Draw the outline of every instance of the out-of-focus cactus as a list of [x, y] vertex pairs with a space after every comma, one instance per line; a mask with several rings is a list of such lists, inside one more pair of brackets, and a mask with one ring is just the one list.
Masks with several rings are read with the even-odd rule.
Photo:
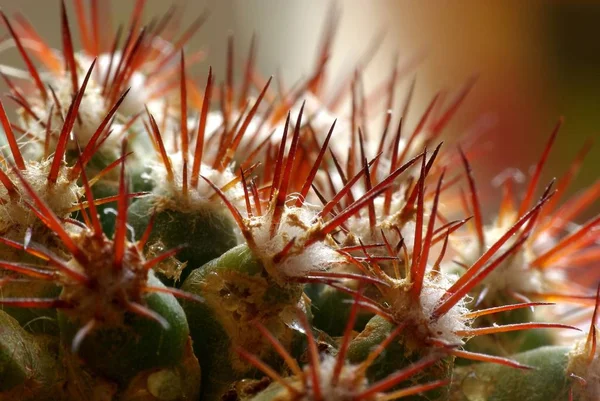
[[0, 385], [0, 390], [3, 399], [42, 400], [51, 400], [58, 391], [62, 379], [56, 356], [58, 350], [56, 339], [49, 336], [39, 335], [33, 335], [24, 330], [17, 321], [4, 312], [0, 311], [0, 320], [2, 329], [0, 339], [0, 376], [3, 380]]
[[[370, 58], [361, 59], [352, 74], [339, 76], [340, 88], [328, 94], [326, 79], [337, 15], [333, 6], [314, 71], [289, 90], [279, 81], [277, 94], [255, 66], [256, 41], [252, 40], [239, 91], [234, 86], [233, 36], [228, 41], [226, 72], [209, 70], [207, 81], [195, 83], [187, 69], [199, 56], [186, 48], [188, 39], [203, 25], [204, 13], [177, 38], [176, 30], [181, 10], [174, 8], [146, 25], [142, 19], [144, 1], [135, 2], [129, 25], [115, 33], [100, 29], [109, 12], [105, 2], [91, 1], [89, 17], [82, 0], [73, 1], [82, 49], [76, 51], [65, 5], [60, 3], [62, 51], [45, 42], [23, 16], [2, 17], [34, 86], [3, 74], [17, 108], [17, 120], [0, 107], [5, 146], [0, 170], [0, 400], [197, 401], [384, 401], [398, 399], [452, 401], [564, 400], [595, 401], [600, 397], [600, 367], [596, 329], [600, 294], [571, 284], [566, 270], [599, 263], [598, 216], [578, 227], [572, 220], [600, 197], [600, 183], [561, 203], [561, 197], [583, 162], [584, 148], [563, 177], [541, 189], [540, 177], [560, 125], [554, 130], [521, 197], [515, 176], [506, 178], [497, 215], [483, 216], [473, 155], [479, 151], [475, 138], [462, 138], [458, 151], [441, 144], [441, 135], [475, 82], [470, 78], [453, 97], [435, 96], [412, 128], [405, 124], [414, 85], [398, 108], [394, 89], [406, 70], [399, 65], [371, 95], [362, 86], [362, 72]], [[372, 119], [384, 104], [383, 131], [377, 136]], [[576, 332], [586, 321], [594, 305], [587, 337]], [[577, 336], [567, 347], [560, 340]], [[349, 114], [341, 110], [347, 97]]]

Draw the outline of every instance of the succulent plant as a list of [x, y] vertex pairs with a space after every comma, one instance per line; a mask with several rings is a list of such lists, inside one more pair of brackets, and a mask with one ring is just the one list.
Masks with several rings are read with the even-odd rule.
[[[598, 216], [579, 226], [573, 220], [600, 196], [598, 183], [560, 204], [562, 196], [580, 167], [589, 145], [585, 145], [563, 177], [541, 189], [540, 176], [563, 120], [554, 129], [521, 197], [515, 177], [506, 177], [498, 213], [484, 217], [474, 160], [475, 140], [461, 137], [457, 152], [441, 142], [444, 130], [476, 81], [469, 79], [450, 101], [435, 95], [408, 136], [406, 120], [414, 88], [413, 82], [401, 108], [395, 105], [395, 84], [403, 78], [401, 65], [394, 67], [382, 90], [366, 95], [361, 74], [371, 55], [363, 57], [352, 74], [340, 77], [341, 91], [326, 94], [325, 76], [337, 19], [334, 7], [327, 24], [315, 70], [292, 89], [275, 92], [255, 66], [256, 41], [253, 37], [238, 92], [233, 82], [233, 36], [228, 39], [227, 70], [221, 74], [210, 69], [204, 86], [189, 76], [189, 65], [199, 59], [187, 43], [207, 17], [204, 12], [176, 39], [177, 7], [146, 24], [142, 20], [144, 0], [136, 1], [128, 26], [113, 32], [98, 29], [108, 15], [106, 2], [91, 1], [89, 19], [83, 0], [73, 0], [82, 49], [76, 50], [65, 4], [60, 2], [62, 51], [45, 42], [22, 15], [1, 16], [34, 85], [3, 74], [11, 99], [18, 105], [13, 119], [0, 102], [0, 117], [5, 145], [0, 168], [0, 400], [380, 401], [397, 399], [452, 401], [569, 400], [594, 401], [600, 398], [600, 356], [597, 345], [600, 291], [575, 285], [568, 279], [571, 269], [600, 263]], [[385, 104], [383, 131], [376, 137], [371, 119], [379, 103]], [[348, 98], [350, 114], [340, 109]]]

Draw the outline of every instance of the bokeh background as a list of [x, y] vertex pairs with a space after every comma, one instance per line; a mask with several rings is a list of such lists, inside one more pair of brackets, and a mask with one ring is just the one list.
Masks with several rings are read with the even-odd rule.
[[[527, 172], [539, 156], [545, 141], [559, 117], [563, 115], [567, 118], [545, 171], [544, 181], [561, 174], [588, 137], [597, 141], [570, 193], [589, 185], [600, 178], [600, 26], [600, 2], [586, 1], [454, 0], [423, 1], [401, 0], [339, 0], [335, 3], [342, 13], [334, 48], [334, 56], [329, 65], [332, 78], [360, 56], [378, 34], [385, 31], [380, 48], [366, 72], [366, 86], [380, 82], [388, 75], [396, 54], [403, 58], [424, 54], [424, 59], [397, 90], [402, 93], [413, 76], [417, 77], [414, 110], [423, 110], [430, 99], [440, 89], [457, 90], [472, 74], [479, 74], [478, 82], [457, 117], [447, 129], [448, 134], [457, 137], [483, 119], [494, 122], [486, 134], [484, 143], [485, 155], [475, 162], [477, 178], [483, 191], [493, 200], [492, 178], [507, 167], [515, 167]], [[234, 0], [204, 1], [189, 0], [180, 4], [185, 8], [181, 27], [186, 26], [206, 8], [211, 10], [210, 18], [190, 43], [190, 47], [207, 49], [207, 58], [192, 71], [202, 82], [209, 64], [218, 72], [224, 71], [227, 36], [233, 32], [236, 43], [236, 56], [238, 64], [246, 54], [252, 33], [258, 36], [258, 68], [265, 75], [280, 74], [288, 85], [309, 73], [315, 61], [317, 46], [331, 1]], [[0, 0], [0, 7], [8, 14], [21, 11], [51, 44], [60, 46], [59, 0]], [[127, 21], [134, 0], [112, 1], [114, 23]], [[145, 14], [148, 18], [165, 12], [171, 3], [166, 0], [148, 0]], [[22, 65], [14, 49], [2, 52], [0, 63]], [[600, 202], [582, 218], [600, 211]]]

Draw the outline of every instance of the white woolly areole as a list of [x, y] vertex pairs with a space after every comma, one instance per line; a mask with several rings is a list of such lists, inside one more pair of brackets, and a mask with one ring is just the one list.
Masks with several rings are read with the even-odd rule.
[[[342, 118], [338, 118], [339, 114], [333, 113], [326, 109], [322, 102], [311, 92], [304, 92], [297, 102], [291, 109], [291, 116], [297, 116], [303, 103], [305, 104], [303, 115], [306, 117], [302, 119], [310, 122], [311, 126], [314, 130], [319, 143], [323, 143], [333, 123], [337, 118], [335, 131], [334, 131], [330, 145], [336, 156], [340, 157], [344, 162], [346, 161], [350, 144], [350, 120], [348, 117]], [[364, 144], [370, 149], [373, 148], [375, 141], [368, 141]]]
[[[365, 390], [368, 386], [368, 382], [365, 376], [357, 380], [359, 366], [344, 364], [339, 374], [338, 381], [334, 385], [333, 377], [336, 361], [336, 357], [329, 355], [325, 355], [322, 360], [319, 367], [318, 376], [319, 384], [323, 399], [330, 401], [350, 401], [354, 400], [357, 394]], [[307, 384], [308, 389], [300, 400], [307, 401], [314, 400], [314, 395], [311, 390], [314, 386], [312, 382], [312, 375], [306, 372]]]
[[[596, 347], [595, 354], [590, 362], [590, 344], [588, 344], [587, 339], [582, 339], [576, 343], [569, 355], [569, 360], [567, 368], [567, 374], [573, 374], [584, 379], [586, 383], [585, 385], [576, 385], [575, 390], [579, 389], [579, 399], [582, 401], [597, 401], [597, 398], [600, 393], [600, 347]], [[596, 335], [599, 336], [600, 332], [596, 329]]]
[[[550, 281], [564, 278], [562, 272], [555, 271], [551, 274], [531, 266], [530, 263], [537, 257], [526, 242], [517, 250], [500, 264], [482, 281], [481, 285], [487, 288], [487, 294], [491, 296], [499, 292], [508, 290], [520, 293], [537, 293], [545, 291]], [[462, 262], [469, 267], [488, 249], [480, 249], [478, 241], [473, 235], [465, 239], [455, 240], [454, 245], [462, 257]], [[489, 247], [495, 243], [510, 229], [510, 225], [495, 225], [484, 227], [485, 245]], [[505, 242], [492, 259], [499, 257], [511, 247], [519, 237], [519, 232]]]
[[440, 300], [455, 280], [455, 276], [439, 274], [426, 274], [423, 284], [418, 304], [413, 300], [410, 291], [411, 284], [404, 279], [398, 280], [392, 280], [393, 286], [385, 298], [390, 305], [390, 311], [398, 325], [404, 322], [411, 322], [412, 331], [411, 336], [419, 340], [438, 339], [450, 344], [463, 344], [465, 339], [456, 333], [469, 329], [471, 321], [464, 316], [471, 311], [465, 306], [467, 302], [464, 298], [451, 308], [448, 312], [436, 319], [432, 318]]
[[[350, 112], [331, 112], [323, 102], [311, 92], [304, 92], [291, 109], [291, 116], [297, 116], [304, 101], [304, 121], [309, 120], [318, 140], [322, 144], [333, 123], [337, 119], [335, 130], [329, 145], [342, 165], [346, 165], [352, 140]], [[425, 131], [413, 139], [409, 149], [407, 149], [408, 142], [404, 136], [400, 138], [398, 146], [398, 155], [405, 153], [404, 161], [407, 161], [423, 150], [427, 136]], [[376, 156], [379, 148], [380, 125], [375, 125], [370, 132], [370, 140], [364, 141], [365, 152], [368, 159]], [[391, 161], [382, 155], [380, 158], [379, 167], [376, 173], [378, 181], [384, 179], [389, 172]], [[393, 147], [396, 127], [390, 126], [386, 141], [383, 148], [385, 156]], [[420, 172], [418, 168], [412, 168], [409, 174], [414, 178], [418, 178]], [[355, 144], [357, 153], [359, 148], [358, 137]], [[362, 160], [357, 160], [358, 166], [362, 165]]]
[[[264, 124], [262, 129], [258, 132], [257, 131], [262, 122], [263, 117], [257, 112], [249, 122], [239, 145], [236, 151], [236, 157], [243, 157], [248, 155], [252, 151], [268, 136], [270, 129], [267, 129], [268, 123]], [[217, 111], [208, 111], [205, 132], [205, 145], [209, 139], [216, 142], [212, 148], [205, 147], [205, 156], [212, 161], [218, 149], [217, 143], [219, 139], [212, 137], [223, 133], [223, 126], [224, 120], [221, 110]], [[228, 129], [231, 130], [240, 117], [240, 110], [232, 110], [228, 124]], [[270, 139], [275, 144], [279, 144], [279, 140], [283, 131], [282, 125]], [[242, 117], [236, 131], [236, 136], [244, 121], [255, 100], [250, 100], [250, 106]], [[189, 129], [197, 130], [198, 120], [198, 116], [194, 119], [193, 126]]]
[[[134, 71], [129, 80], [123, 87], [131, 89], [120, 106], [119, 112], [128, 116], [132, 116], [144, 109], [144, 105], [148, 102], [151, 87], [147, 87], [147, 79], [145, 75], [138, 71]], [[115, 76], [116, 71], [122, 58], [122, 53], [117, 50], [114, 54], [104, 53], [99, 56], [97, 62], [95, 69], [97, 82], [104, 84], [107, 75], [110, 71], [110, 76], [107, 82], [109, 88]]]
[[532, 250], [535, 254], [540, 255], [546, 252], [552, 248], [557, 244], [559, 239], [557, 236], [553, 236], [546, 230], [539, 232], [535, 238], [531, 246]]
[[[455, 333], [469, 329], [470, 324], [470, 320], [464, 316], [471, 311], [466, 307], [467, 301], [464, 297], [445, 314], [434, 321], [430, 322], [430, 330], [437, 338], [452, 344], [463, 344], [465, 338]], [[427, 275], [420, 296], [421, 307], [425, 316], [432, 316], [435, 309], [438, 305], [440, 300], [455, 280], [456, 276], [448, 276], [441, 274], [435, 276]]]
[[281, 252], [292, 239], [296, 237], [296, 242], [285, 259], [276, 265], [278, 273], [288, 277], [300, 277], [315, 271], [329, 271], [334, 264], [345, 263], [345, 259], [325, 240], [316, 242], [307, 247], [303, 245], [312, 232], [319, 229], [319, 223], [312, 222], [318, 208], [305, 205], [301, 207], [286, 207], [283, 212], [278, 230], [271, 239], [270, 234], [272, 212], [262, 216], [257, 216], [247, 219], [249, 229], [256, 245], [255, 253], [268, 265], [274, 256]]
[[[51, 147], [55, 146], [67, 112], [73, 100], [74, 92], [69, 72], [60, 77], [53, 77], [49, 84], [53, 88], [62, 110], [51, 100], [44, 102], [37, 96], [27, 99], [39, 119], [38, 121], [22, 108], [18, 112], [20, 116], [20, 124], [43, 142], [47, 131], [44, 126], [47, 122], [52, 107], [51, 125], [52, 131]], [[85, 147], [104, 118], [107, 110], [105, 99], [102, 95], [101, 85], [92, 76], [88, 82], [80, 104], [78, 112], [79, 118], [76, 119], [71, 135], [75, 136], [79, 142], [80, 146]], [[84, 80], [85, 75], [92, 62], [87, 57], [76, 55], [78, 79], [78, 90]], [[52, 94], [48, 91], [49, 99], [52, 99]]]
[[[28, 162], [26, 170], [20, 170], [21, 174], [39, 196], [59, 218], [67, 217], [70, 213], [70, 209], [78, 203], [83, 191], [77, 184], [75, 180], [68, 180], [66, 176], [67, 169], [61, 165], [57, 181], [54, 185], [48, 185], [47, 179], [52, 161], [49, 159], [42, 162]], [[23, 234], [26, 228], [36, 223], [41, 223], [38, 218], [25, 203], [27, 196], [21, 198], [17, 201], [10, 201], [8, 192], [4, 186], [0, 186], [0, 198], [9, 200], [0, 205], [0, 231], [4, 236], [9, 233], [17, 235]], [[8, 175], [17, 188], [21, 195], [27, 193], [23, 187], [20, 180], [14, 173], [9, 171]]]
[[[364, 244], [384, 242], [381, 233], [382, 229], [390, 244], [394, 247], [401, 239], [396, 228], [399, 229], [405, 244], [409, 253], [411, 253], [414, 245], [416, 222], [413, 216], [406, 221], [402, 221], [401, 213], [406, 203], [402, 194], [403, 188], [393, 193], [388, 216], [384, 214], [384, 197], [380, 196], [374, 199], [373, 203], [375, 208], [375, 213], [377, 222], [373, 230], [371, 230], [368, 213], [368, 208], [363, 208], [356, 214], [349, 219], [347, 225], [350, 232], [361, 239]], [[428, 218], [428, 211], [424, 216], [424, 221], [423, 232], [425, 232]], [[384, 247], [371, 251], [372, 253], [385, 252]], [[425, 210], [427, 211], [431, 208], [426, 205]]]
[[[171, 165], [173, 172], [173, 181], [169, 181], [166, 167], [162, 162], [155, 159], [150, 159], [145, 163], [146, 167], [151, 171], [142, 177], [149, 180], [155, 185], [153, 193], [164, 196], [176, 201], [186, 203], [180, 205], [183, 207], [193, 208], [197, 207], [201, 208], [213, 205], [221, 204], [221, 199], [215, 195], [214, 189], [203, 179], [199, 176], [197, 189], [190, 186], [193, 164], [193, 155], [188, 157], [187, 173], [188, 189], [189, 189], [187, 198], [183, 198], [183, 159], [181, 152], [169, 154]], [[216, 187], [221, 188], [236, 178], [236, 175], [232, 172], [230, 168], [225, 168], [222, 172], [201, 163], [200, 170], [200, 174], [210, 180]], [[224, 191], [228, 198], [237, 206], [242, 206], [243, 203], [244, 193], [241, 183], [237, 183]]]
[[[160, 130], [162, 139], [168, 152], [177, 153], [181, 147], [181, 125], [179, 113], [179, 98], [175, 97], [170, 104], [163, 98], [152, 100], [146, 105], [150, 113], [156, 120]], [[204, 146], [202, 160], [211, 163], [217, 158], [223, 129], [224, 119], [221, 111], [209, 111], [207, 114], [204, 135]], [[261, 118], [255, 115], [249, 124], [233, 157], [234, 160], [246, 161], [249, 154], [257, 148], [266, 137], [268, 133], [265, 124], [259, 132], [256, 131], [261, 123]], [[190, 152], [195, 150], [198, 138], [196, 134], [198, 130], [200, 115], [189, 113], [187, 123], [188, 132], [191, 136], [189, 146]], [[239, 117], [239, 112], [235, 110], [231, 113], [228, 129], [232, 129]], [[283, 127], [279, 127], [271, 139], [274, 145], [279, 144], [274, 140], [282, 137]], [[255, 160], [262, 160], [267, 146], [263, 146], [262, 152], [256, 155]], [[239, 128], [246, 116], [243, 116], [235, 135], [239, 134]], [[141, 129], [146, 130], [142, 125]]]

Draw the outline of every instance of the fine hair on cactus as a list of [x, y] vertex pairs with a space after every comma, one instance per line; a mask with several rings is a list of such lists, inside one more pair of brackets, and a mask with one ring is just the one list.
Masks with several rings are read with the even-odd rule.
[[[19, 61], [0, 64], [0, 74], [5, 84], [0, 114], [0, 401], [386, 401], [390, 400], [471, 401], [600, 401], [599, 315], [600, 215], [581, 221], [600, 201], [600, 180], [572, 195], [569, 191], [593, 142], [585, 141], [567, 169], [555, 179], [544, 181], [564, 121], [561, 116], [540, 151], [534, 147], [529, 176], [508, 165], [495, 172], [493, 193], [482, 189], [491, 166], [482, 156], [489, 150], [485, 127], [476, 124], [459, 136], [452, 130], [478, 84], [474, 74], [452, 92], [438, 91], [423, 107], [414, 99], [421, 55], [396, 56], [380, 85], [371, 86], [366, 72], [381, 42], [379, 35], [342, 72], [332, 68], [341, 12], [333, 0], [327, 14], [314, 68], [287, 85], [280, 70], [264, 68], [259, 55], [260, 34], [242, 40], [250, 50], [240, 63], [235, 57], [237, 35], [223, 37], [224, 69], [195, 44], [211, 21], [210, 8], [196, 13], [197, 4], [174, 4], [165, 13], [151, 16], [145, 0], [131, 1], [131, 14], [112, 13], [110, 0], [48, 0], [58, 22], [56, 43], [12, 7], [0, 10], [5, 33], [0, 52], [19, 56]], [[189, 25], [182, 24], [190, 10], [196, 14]], [[197, 66], [205, 67], [206, 76], [196, 74]]]

